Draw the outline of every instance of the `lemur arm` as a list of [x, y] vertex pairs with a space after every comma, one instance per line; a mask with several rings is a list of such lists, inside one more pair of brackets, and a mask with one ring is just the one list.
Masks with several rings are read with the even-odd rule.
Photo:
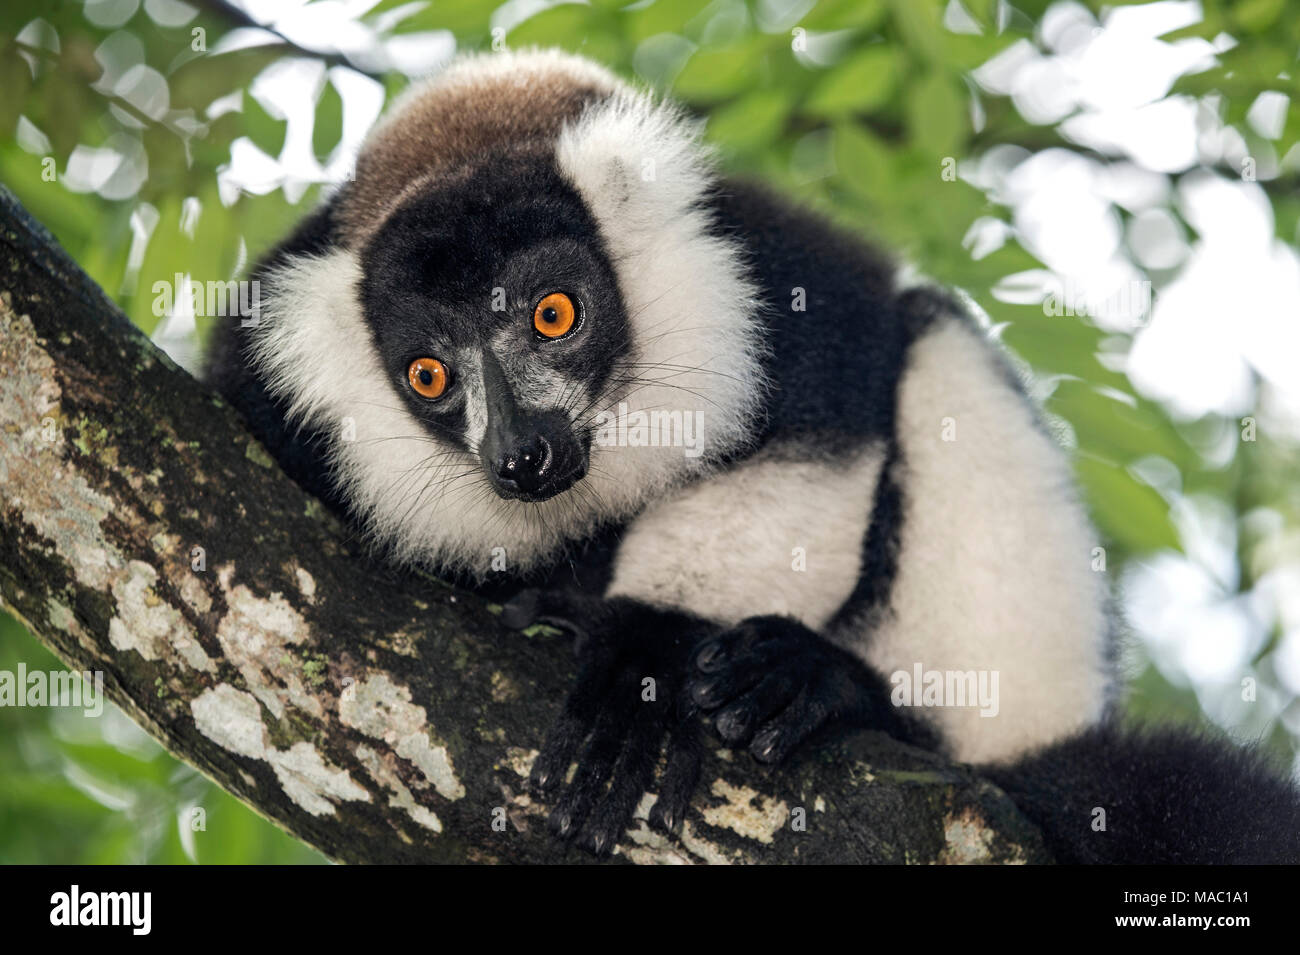
[[[811, 460], [771, 451], [703, 483], [682, 490], [638, 518], [623, 536], [605, 596], [560, 589], [526, 591], [507, 605], [504, 621], [518, 628], [540, 620], [578, 633], [579, 679], [534, 765], [532, 784], [541, 796], [554, 797], [553, 830], [599, 852], [611, 849], [642, 793], [653, 784], [653, 766], [667, 735], [667, 763], [650, 823], [669, 830], [682, 818], [698, 773], [697, 714], [704, 712], [725, 743], [747, 746], [759, 761], [779, 763], [816, 731], [831, 723], [870, 726], [919, 743], [936, 745], [934, 733], [890, 704], [887, 681], [858, 658], [826, 641], [815, 629], [831, 619], [857, 585], [862, 551], [884, 453], [873, 445], [848, 460]], [[575, 758], [578, 768], [571, 785], [562, 781]]]
[[[671, 832], [682, 820], [698, 779], [701, 753], [697, 715], [704, 711], [724, 743], [746, 747], [762, 763], [780, 763], [813, 734], [829, 725], [869, 727], [930, 748], [938, 742], [933, 730], [891, 705], [886, 681], [869, 667], [790, 617], [758, 616], [727, 628], [686, 612], [658, 607], [626, 597], [601, 598], [573, 590], [526, 590], [505, 606], [502, 621], [518, 629], [542, 621], [575, 633], [578, 679], [533, 766], [529, 782], [536, 793], [554, 805], [548, 822], [555, 833], [601, 855], [612, 851], [643, 793], [654, 784], [654, 767], [662, 747], [667, 759], [648, 820], [653, 827]], [[571, 783], [564, 782], [571, 763], [578, 764]]]
[[694, 671], [686, 682], [693, 703], [706, 712], [719, 737], [731, 746], [744, 746], [760, 762], [776, 764], [786, 759], [813, 734], [830, 725], [871, 728], [882, 731], [897, 739], [933, 749], [940, 743], [934, 729], [892, 704], [886, 678], [851, 654], [830, 643], [824, 637], [790, 617], [762, 616], [749, 618], [698, 645], [693, 656]]
[[[606, 599], [571, 589], [529, 590], [517, 594], [503, 609], [502, 622], [517, 629], [540, 621], [574, 633], [579, 673], [558, 720], [550, 730], [529, 776], [533, 791], [553, 805], [548, 823], [555, 834], [600, 855], [611, 853], [642, 796], [653, 783], [654, 768], [667, 736], [667, 764], [659, 783], [659, 796], [650, 814], [650, 825], [669, 832], [681, 822], [700, 773], [700, 741], [695, 709], [685, 688], [694, 649], [701, 638], [718, 633], [718, 627], [688, 613], [654, 607], [628, 598]], [[577, 768], [571, 782], [566, 782], [569, 766], [576, 760]]]

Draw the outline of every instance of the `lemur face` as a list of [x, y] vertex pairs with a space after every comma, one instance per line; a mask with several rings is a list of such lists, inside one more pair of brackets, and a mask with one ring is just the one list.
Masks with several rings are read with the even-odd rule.
[[324, 249], [286, 251], [269, 271], [263, 321], [246, 338], [249, 360], [292, 422], [310, 427], [328, 465], [330, 480], [370, 538], [389, 547], [394, 559], [495, 574], [493, 553], [506, 549], [511, 568], [529, 568], [707, 470], [752, 439], [764, 392], [761, 303], [739, 239], [718, 230], [706, 204], [717, 183], [697, 121], [587, 61], [553, 51], [509, 51], [467, 57], [403, 95], [366, 139], [352, 181], [339, 189], [313, 227], [327, 232]]
[[484, 475], [501, 498], [541, 502], [570, 488], [587, 474], [595, 415], [601, 410], [616, 362], [630, 350], [630, 330], [615, 275], [594, 221], [582, 199], [548, 159], [533, 155], [501, 158], [405, 200], [368, 242], [362, 256], [361, 302], [388, 378], [402, 401], [432, 436], [477, 456]]

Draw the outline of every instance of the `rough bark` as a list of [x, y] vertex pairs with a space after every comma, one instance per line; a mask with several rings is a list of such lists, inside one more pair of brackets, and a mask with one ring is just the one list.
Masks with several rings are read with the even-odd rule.
[[[346, 530], [281, 472], [230, 407], [160, 353], [0, 186], [0, 599], [74, 670], [103, 672], [108, 696], [177, 755], [287, 830], [341, 862], [548, 862], [589, 860], [548, 835], [543, 808], [525, 794], [524, 775], [573, 673], [566, 640], [541, 628], [522, 636], [500, 627], [490, 605], [428, 577], [393, 573], [369, 558]], [[724, 749], [709, 752], [698, 796], [679, 838], [662, 837], [639, 822], [615, 858], [637, 862], [857, 862], [1044, 861], [1042, 837], [999, 790], [962, 768], [874, 733], [860, 733], [775, 773]]]

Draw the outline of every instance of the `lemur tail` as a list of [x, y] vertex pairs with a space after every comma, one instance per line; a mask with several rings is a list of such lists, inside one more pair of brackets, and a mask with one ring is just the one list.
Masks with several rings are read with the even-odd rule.
[[1300, 790], [1257, 746], [1238, 747], [1195, 730], [1170, 728], [1131, 730], [1105, 724], [1044, 749], [1009, 766], [984, 767], [981, 772], [999, 785], [1043, 831], [1049, 849], [1061, 863], [1263, 864], [1300, 864]]

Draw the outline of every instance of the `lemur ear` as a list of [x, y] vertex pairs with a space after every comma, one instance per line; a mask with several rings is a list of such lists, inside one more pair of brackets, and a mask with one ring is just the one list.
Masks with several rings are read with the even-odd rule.
[[656, 103], [648, 94], [624, 90], [588, 108], [579, 120], [565, 127], [557, 145], [558, 163], [602, 221], [618, 221], [620, 226], [640, 231], [662, 226], [674, 216], [683, 214], [699, 201], [709, 184], [712, 168], [711, 153], [701, 140], [702, 124], [671, 104]]

